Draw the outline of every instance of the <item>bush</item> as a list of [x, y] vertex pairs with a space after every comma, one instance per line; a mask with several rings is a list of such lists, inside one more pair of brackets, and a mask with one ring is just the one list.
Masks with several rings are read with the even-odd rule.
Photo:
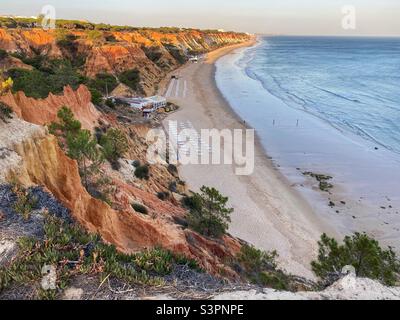
[[29, 219], [32, 212], [36, 208], [38, 200], [34, 197], [31, 196], [26, 190], [19, 186], [15, 186], [14, 191], [17, 197], [17, 199], [13, 207], [14, 211], [22, 216], [25, 220]]
[[80, 122], [74, 118], [72, 111], [68, 107], [64, 106], [58, 111], [57, 115], [60, 122], [54, 122], [50, 124], [49, 129], [51, 133], [59, 137], [60, 144], [67, 152], [68, 156], [76, 160], [77, 160], [80, 171], [86, 190], [89, 190], [89, 184], [91, 179], [98, 171], [104, 159], [103, 158], [97, 147], [97, 142], [96, 137], [93, 136], [89, 130], [82, 130]]
[[97, 30], [91, 30], [87, 32], [87, 35], [88, 39], [92, 41], [96, 44], [100, 43], [100, 42], [104, 41], [103, 34], [103, 33]]
[[149, 173], [149, 166], [147, 165], [141, 165], [136, 168], [135, 173], [134, 173], [137, 178], [142, 179], [148, 180], [150, 178]]
[[176, 177], [178, 176], [178, 170], [176, 166], [177, 165], [169, 164], [167, 170], [168, 168], [168, 172], [172, 175]]
[[279, 290], [288, 290], [290, 287], [290, 277], [288, 276], [282, 271], [278, 269], [276, 261], [277, 255], [276, 251], [270, 252], [266, 252], [249, 245], [243, 245], [240, 252], [237, 257], [237, 261], [245, 277], [255, 284], [270, 287]]
[[88, 87], [91, 94], [91, 101], [93, 104], [98, 106], [102, 104], [103, 102], [103, 97], [101, 93], [97, 89]]
[[105, 105], [112, 109], [115, 109], [116, 108], [116, 104], [114, 103], [112, 99], [108, 99], [105, 101]]
[[22, 91], [29, 97], [37, 98], [45, 98], [50, 94], [48, 93], [58, 94], [62, 93], [65, 86], [70, 85], [73, 89], [77, 89], [79, 85], [85, 83], [85, 78], [79, 75], [68, 60], [53, 60], [44, 68], [42, 64], [40, 64], [41, 71], [37, 69], [29, 70], [15, 68], [7, 71], [8, 75], [14, 80], [13, 88], [13, 92]]
[[98, 73], [95, 78], [90, 80], [88, 84], [89, 87], [95, 89], [100, 92], [104, 95], [111, 92], [118, 86], [118, 82], [116, 78], [112, 75], [107, 73]]
[[138, 203], [134, 203], [133, 202], [132, 207], [135, 211], [146, 215], [148, 214], [148, 210], [145, 206]]
[[340, 246], [335, 239], [329, 237], [325, 234], [322, 235], [319, 244], [319, 251], [318, 260], [311, 263], [313, 272], [324, 281], [326, 285], [330, 285], [339, 278], [343, 268], [347, 266], [351, 266], [355, 268], [356, 275], [359, 277], [364, 277], [378, 280], [384, 284], [390, 286], [395, 285], [399, 278], [400, 268], [400, 263], [396, 256], [395, 252], [390, 247], [386, 250], [382, 249], [378, 242], [366, 234], [355, 233], [354, 235], [345, 237], [343, 242]]
[[198, 194], [194, 194], [193, 196], [187, 196], [182, 199], [182, 205], [189, 209], [191, 211], [197, 211], [201, 210], [202, 203], [202, 199], [201, 198]]
[[168, 192], [159, 192], [158, 191], [157, 196], [160, 200], [164, 201], [168, 199], [169, 199], [170, 195]]
[[7, 122], [7, 119], [11, 119], [12, 117], [12, 112], [13, 112], [11, 108], [7, 105], [1, 102], [0, 103], [0, 120], [4, 121], [2, 122]]
[[146, 251], [130, 255], [121, 253], [112, 245], [105, 244], [98, 235], [90, 234], [74, 223], [68, 223], [47, 213], [44, 217], [44, 232], [43, 239], [39, 239], [24, 237], [19, 239], [17, 255], [9, 264], [0, 267], [0, 293], [14, 285], [23, 286], [35, 286], [43, 277], [41, 270], [44, 265], [53, 265], [57, 275], [56, 290], [43, 291], [39, 289], [35, 292], [37, 298], [55, 299], [67, 287], [74, 277], [81, 275], [97, 276], [100, 284], [107, 276], [111, 279], [117, 279], [129, 285], [137, 284], [159, 286], [165, 283], [163, 277], [171, 273], [176, 265], [186, 265], [193, 269], [199, 270], [196, 262], [163, 249], [150, 249]]
[[105, 40], [108, 42], [112, 42], [113, 43], [118, 42], [116, 38], [113, 34], [109, 34], [105, 36]]
[[178, 62], [178, 63], [183, 64], [187, 62], [188, 60], [188, 59], [184, 52], [179, 48], [173, 45], [169, 44], [164, 44], [164, 46], [167, 50]]
[[189, 202], [192, 207], [188, 216], [189, 227], [205, 236], [218, 238], [225, 234], [231, 221], [230, 216], [234, 209], [226, 207], [228, 200], [228, 198], [221, 195], [216, 189], [203, 186], [200, 194], [195, 194]]
[[176, 193], [178, 191], [177, 187], [177, 183], [174, 181], [172, 182], [170, 182], [168, 187], [169, 191]]
[[132, 89], [136, 91], [137, 91], [141, 88], [139, 87], [140, 81], [140, 74], [139, 70], [135, 69], [131, 69], [123, 72], [118, 77], [120, 81]]
[[169, 251], [161, 248], [155, 248], [155, 249], [144, 251], [140, 253], [133, 255], [133, 260], [136, 265], [141, 269], [147, 271], [145, 272], [154, 273], [158, 275], [167, 275], [172, 273], [173, 269], [176, 264], [181, 265], [188, 265], [191, 269], [195, 269], [200, 270], [200, 269], [196, 261], [187, 258], [181, 255], [175, 255]]
[[137, 168], [138, 167], [142, 164], [141, 163], [139, 160], [134, 160], [132, 163], [133, 167]]
[[0, 61], [4, 59], [8, 56], [8, 54], [6, 50], [0, 49]]
[[106, 134], [102, 135], [100, 140], [100, 144], [103, 148], [103, 152], [104, 156], [110, 163], [114, 163], [124, 156], [124, 154], [128, 151], [129, 147], [127, 138], [121, 130], [112, 128], [107, 131]]

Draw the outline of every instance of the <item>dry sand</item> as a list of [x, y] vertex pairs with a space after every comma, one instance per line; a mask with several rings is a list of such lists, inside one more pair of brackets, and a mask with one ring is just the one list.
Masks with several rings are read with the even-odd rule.
[[[255, 169], [253, 174], [249, 176], [236, 176], [234, 165], [188, 165], [180, 166], [180, 173], [191, 189], [196, 191], [203, 185], [215, 187], [230, 199], [230, 204], [235, 210], [232, 216], [230, 233], [260, 248], [267, 250], [277, 250], [280, 256], [281, 267], [294, 274], [314, 278], [310, 268], [310, 262], [317, 253], [317, 242], [322, 232], [327, 232], [331, 235], [335, 235], [335, 231], [327, 226], [318, 218], [309, 205], [274, 166], [257, 140], [255, 154]], [[215, 77], [215, 61], [222, 56], [228, 54], [237, 48], [254, 44], [253, 42], [219, 49], [210, 53], [197, 64], [188, 64], [173, 73], [179, 77], [168, 85], [164, 83], [164, 92], [169, 100], [179, 105], [181, 109], [168, 117], [163, 124], [167, 126], [167, 120], [182, 122], [190, 121], [196, 130], [205, 129], [246, 129], [243, 123], [234, 113], [216, 86]]]

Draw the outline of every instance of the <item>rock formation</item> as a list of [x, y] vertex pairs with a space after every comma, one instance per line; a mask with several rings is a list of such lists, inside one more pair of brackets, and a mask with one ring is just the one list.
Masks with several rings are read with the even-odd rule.
[[295, 293], [265, 289], [261, 292], [257, 292], [256, 290], [245, 291], [229, 292], [218, 295], [213, 299], [218, 300], [400, 300], [400, 287], [387, 287], [374, 280], [363, 278], [357, 278], [353, 275], [348, 275], [321, 292], [299, 292]]
[[[115, 245], [121, 251], [130, 253], [153, 247], [159, 246], [195, 259], [208, 271], [212, 273], [218, 273], [223, 266], [224, 259], [234, 256], [240, 248], [239, 242], [227, 236], [221, 241], [208, 240], [189, 230], [185, 230], [174, 222], [173, 217], [183, 217], [184, 210], [168, 202], [162, 201], [153, 194], [117, 179], [113, 180], [117, 187], [116, 198], [121, 206], [121, 210], [114, 210], [104, 202], [96, 199], [89, 195], [82, 185], [76, 161], [67, 157], [59, 146], [55, 137], [48, 134], [44, 127], [27, 123], [19, 119], [12, 119], [8, 124], [0, 123], [0, 184], [15, 179], [25, 186], [40, 185], [52, 194], [67, 207], [78, 222], [92, 232], [100, 234], [104, 240]], [[145, 216], [135, 212], [131, 206], [132, 200], [139, 200], [149, 208], [149, 215]], [[236, 276], [233, 270], [226, 269], [227, 275]]]
[[[58, 43], [56, 31], [51, 30], [33, 29], [26, 30], [18, 29], [0, 29], [0, 48], [10, 53], [17, 53], [32, 57], [38, 54], [52, 58], [58, 58], [67, 57], [75, 59], [79, 57], [84, 58], [84, 65], [82, 71], [86, 76], [93, 77], [97, 74], [104, 72], [116, 75], [126, 70], [135, 69], [140, 71], [142, 92], [148, 95], [154, 93], [155, 85], [170, 71], [180, 65], [181, 61], [177, 61], [177, 54], [186, 54], [192, 51], [197, 52], [205, 52], [225, 45], [238, 43], [249, 39], [249, 35], [238, 33], [222, 32], [205, 32], [197, 30], [182, 30], [178, 32], [158, 32], [150, 30], [145, 30], [133, 32], [103, 32], [101, 41], [92, 41], [87, 32], [76, 30], [67, 31], [76, 38], [71, 43], [71, 49], [61, 48]], [[23, 62], [14, 61], [15, 66]]]
[[80, 120], [84, 128], [91, 130], [98, 125], [98, 121], [100, 117], [100, 113], [91, 102], [91, 95], [88, 89], [82, 85], [75, 91], [69, 86], [65, 87], [62, 95], [57, 95], [51, 94], [45, 99], [36, 99], [28, 97], [21, 91], [14, 94], [10, 92], [3, 96], [0, 96], [0, 101], [11, 107], [18, 117], [28, 122], [40, 125], [45, 125], [57, 120], [57, 113], [60, 108], [67, 105], [73, 112], [76, 118]]

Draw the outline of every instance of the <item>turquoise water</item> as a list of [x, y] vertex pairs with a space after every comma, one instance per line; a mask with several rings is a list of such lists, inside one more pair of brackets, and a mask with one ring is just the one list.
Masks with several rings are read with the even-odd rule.
[[333, 37], [283, 37], [261, 37], [260, 45], [247, 51], [240, 62], [248, 76], [261, 82], [266, 91], [285, 102], [288, 106], [306, 111], [328, 122], [332, 125], [342, 130], [351, 132], [395, 152], [400, 154], [400, 38], [355, 38]]

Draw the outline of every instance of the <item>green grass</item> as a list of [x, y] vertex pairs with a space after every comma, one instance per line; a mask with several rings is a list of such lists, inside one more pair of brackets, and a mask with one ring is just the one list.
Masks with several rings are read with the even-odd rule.
[[[119, 252], [114, 246], [106, 244], [97, 235], [89, 234], [76, 224], [68, 224], [46, 213], [44, 229], [44, 240], [39, 240], [27, 237], [21, 238], [18, 242], [19, 252], [17, 257], [8, 264], [0, 269], [0, 293], [13, 285], [34, 285], [39, 288], [36, 293], [36, 299], [55, 299], [68, 285], [73, 276], [88, 274], [99, 276], [99, 285], [106, 276], [119, 279], [129, 284], [157, 286], [164, 284], [163, 276], [171, 273], [175, 264], [186, 264], [194, 269], [198, 268], [197, 263], [184, 257], [175, 255], [166, 250], [158, 248], [130, 255]], [[41, 270], [44, 265], [50, 265], [55, 267], [57, 271], [57, 289], [53, 291], [44, 291], [38, 284], [42, 278]]]
[[29, 219], [32, 212], [35, 208], [37, 204], [37, 199], [33, 197], [28, 194], [27, 190], [17, 185], [14, 186], [14, 191], [17, 195], [17, 199], [13, 207], [14, 211], [22, 216], [25, 220]]
[[7, 120], [12, 118], [12, 112], [13, 112], [11, 108], [5, 104], [1, 102], [0, 103], [0, 120], [4, 122], [7, 122]]

